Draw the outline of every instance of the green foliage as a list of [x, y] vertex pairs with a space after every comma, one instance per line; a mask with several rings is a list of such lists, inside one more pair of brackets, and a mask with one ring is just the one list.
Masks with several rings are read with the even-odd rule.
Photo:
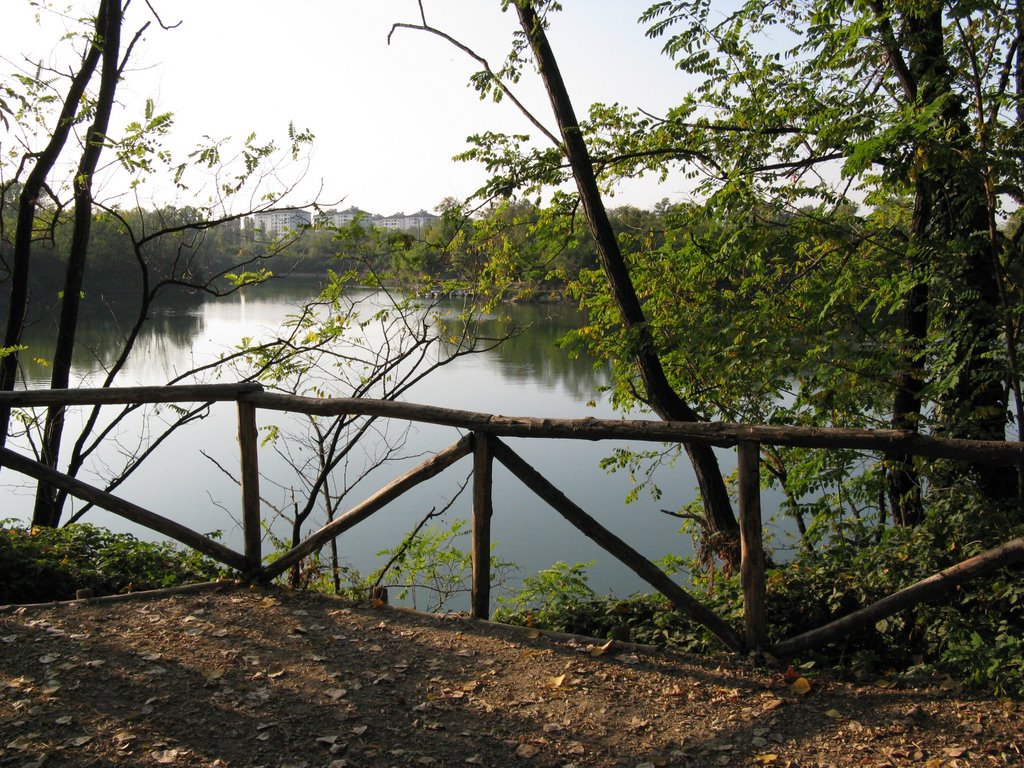
[[[770, 568], [767, 574], [767, 611], [770, 645], [836, 619], [1024, 532], [1024, 527], [1015, 524], [1012, 506], [985, 505], [989, 525], [981, 532], [976, 525], [979, 501], [968, 486], [946, 488], [934, 502], [921, 526], [885, 528], [870, 520], [822, 514], [793, 561]], [[827, 665], [869, 676], [895, 670], [910, 674], [935, 671], [1004, 695], [1024, 696], [1024, 581], [1018, 566], [972, 581], [939, 601], [916, 606], [845, 637], [842, 642], [807, 654], [801, 661]], [[504, 622], [600, 637], [621, 636], [627, 629], [631, 640], [698, 652], [717, 652], [721, 645], [703, 628], [683, 618], [661, 595], [635, 595], [623, 600], [595, 595], [586, 583], [586, 564], [560, 564], [524, 580], [521, 591], [501, 601], [495, 617]], [[689, 587], [707, 606], [737, 627], [742, 619], [742, 592], [739, 575], [709, 574], [697, 559], [685, 563], [674, 557], [665, 567], [668, 573], [682, 566], [690, 574]]]
[[12, 520], [0, 521], [0, 603], [25, 603], [72, 599], [78, 589], [92, 589], [95, 596], [116, 594], [128, 591], [160, 588], [215, 579], [221, 572], [221, 566], [193, 551], [184, 551], [168, 543], [143, 542], [127, 534], [117, 534], [92, 525], [79, 523], [59, 528], [26, 528]]
[[[471, 590], [472, 560], [470, 552], [457, 546], [457, 542], [468, 535], [467, 520], [458, 519], [448, 527], [430, 526], [414, 531], [397, 547], [381, 551], [377, 555], [390, 557], [383, 571], [366, 580], [397, 590], [396, 599], [411, 601], [413, 607], [422, 607], [431, 612], [437, 612], [445, 608], [456, 596], [468, 594]], [[515, 567], [514, 563], [504, 561], [492, 554], [490, 564], [492, 586], [502, 583], [507, 573]]]
[[570, 628], [580, 623], [579, 612], [596, 599], [586, 580], [586, 570], [594, 562], [580, 563], [571, 566], [560, 561], [549, 568], [523, 579], [521, 588], [512, 596], [499, 598], [499, 607], [493, 617], [498, 621], [517, 623], [563, 631], [576, 631]]

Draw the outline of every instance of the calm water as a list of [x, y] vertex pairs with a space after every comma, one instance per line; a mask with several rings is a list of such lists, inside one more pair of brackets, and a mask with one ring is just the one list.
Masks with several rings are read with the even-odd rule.
[[[426, 377], [404, 398], [409, 401], [506, 415], [616, 418], [601, 390], [608, 382], [607, 373], [586, 360], [572, 360], [554, 343], [578, 318], [569, 306], [507, 306], [491, 325], [496, 332], [509, 321], [530, 329], [486, 354], [464, 357]], [[232, 476], [239, 466], [234, 405], [218, 404], [207, 418], [172, 435], [147, 465], [116, 491], [119, 495], [201, 531], [222, 531], [226, 543], [239, 547], [239, 491]], [[678, 522], [659, 510], [679, 508], [696, 497], [694, 475], [681, 464], [658, 477], [664, 496], [658, 501], [645, 494], [629, 506], [623, 502], [633, 483], [625, 472], [608, 474], [598, 464], [621, 443], [511, 439], [514, 448], [573, 500], [650, 559], [690, 552], [689, 538], [678, 534]], [[230, 298], [162, 308], [121, 378], [121, 385], [166, 383], [172, 377], [230, 351], [242, 337], [269, 338], [310, 290], [309, 284], [277, 282]], [[495, 462], [493, 537], [497, 555], [520, 565], [520, 573], [531, 573], [557, 562], [595, 561], [589, 572], [594, 589], [621, 595], [648, 588], [646, 584], [585, 538]], [[384, 560], [376, 553], [397, 543], [428, 511], [446, 506], [469, 475], [471, 460], [467, 458], [340, 537], [341, 559], [363, 573], [372, 571]], [[273, 508], [290, 510], [295, 502], [294, 475], [283, 456], [301, 460], [302, 444], [292, 442], [260, 450], [264, 515], [278, 536], [288, 529], [275, 520]], [[411, 425], [401, 461], [376, 472], [353, 489], [344, 508], [350, 508], [403, 470], [458, 439], [460, 433], [450, 428]], [[90, 320], [75, 362], [75, 379], [85, 384], [97, 382], [120, 328], [110, 315]], [[0, 476], [5, 506], [3, 517], [29, 517], [32, 489], [14, 484], [17, 476], [5, 471]], [[138, 421], [104, 444], [104, 461], [115, 464], [118, 451], [132, 451], [146, 431]], [[91, 511], [85, 520], [145, 537], [154, 535], [101, 511]], [[444, 525], [469, 515], [468, 488], [441, 520]], [[30, 367], [30, 386], [45, 386], [48, 373], [42, 365]], [[261, 428], [284, 423], [281, 413], [260, 413]], [[357, 458], [338, 471], [355, 476], [364, 465]], [[45, 346], [48, 333], [43, 327], [27, 343]], [[399, 424], [388, 428], [394, 436], [410, 425]], [[721, 453], [727, 467], [734, 462], [731, 452]], [[156, 418], [168, 418], [166, 407]]]

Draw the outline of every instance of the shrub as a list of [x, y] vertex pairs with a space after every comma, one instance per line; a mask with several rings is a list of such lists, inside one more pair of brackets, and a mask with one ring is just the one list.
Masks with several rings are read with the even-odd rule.
[[128, 534], [116, 533], [93, 525], [78, 523], [59, 528], [27, 528], [14, 520], [0, 521], [0, 604], [56, 601], [74, 598], [77, 590], [90, 588], [95, 596], [115, 594], [136, 590], [152, 589], [214, 579], [221, 573], [220, 566], [196, 552], [180, 549], [168, 543], [143, 542]]

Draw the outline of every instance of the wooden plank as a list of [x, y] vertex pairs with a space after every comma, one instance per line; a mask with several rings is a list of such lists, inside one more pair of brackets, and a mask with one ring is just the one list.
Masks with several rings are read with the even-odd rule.
[[772, 654], [782, 658], [788, 657], [809, 649], [819, 647], [867, 626], [872, 626], [880, 620], [919, 603], [934, 599], [948, 593], [961, 584], [996, 569], [1024, 561], [1024, 537], [1020, 537], [948, 568], [850, 614], [835, 620], [823, 626], [788, 639], [770, 649]]
[[761, 652], [766, 642], [765, 588], [765, 562], [763, 546], [760, 488], [760, 446], [757, 442], [743, 441], [738, 444], [739, 516], [741, 547], [741, 574], [744, 602], [744, 620], [747, 651]]
[[312, 398], [257, 391], [240, 397], [260, 408], [320, 415], [362, 414], [444, 425], [501, 436], [594, 440], [605, 439], [624, 439], [663, 442], [700, 443], [728, 447], [745, 440], [774, 445], [816, 448], [843, 448], [883, 452], [894, 451], [927, 457], [1010, 465], [1024, 464], [1024, 442], [980, 441], [931, 437], [908, 430], [879, 429], [875, 430], [738, 424], [714, 422], [674, 422], [646, 420], [563, 419], [503, 416], [395, 401], [358, 398]]
[[256, 408], [250, 403], [238, 402], [238, 435], [240, 450], [240, 457], [244, 551], [247, 564], [246, 574], [254, 578], [261, 570], [262, 556], [261, 549], [262, 535], [260, 511], [260, 486], [258, 456], [258, 431], [256, 417]]
[[19, 407], [245, 400], [259, 408], [321, 415], [362, 414], [439, 424], [501, 436], [536, 437], [592, 440], [603, 439], [624, 439], [732, 446], [745, 439], [772, 445], [818, 448], [844, 448], [908, 454], [965, 461], [1010, 465], [1024, 464], [1024, 442], [968, 440], [930, 437], [907, 430], [870, 430], [699, 422], [695, 423], [636, 420], [560, 419], [502, 416], [394, 401], [359, 398], [312, 398], [265, 392], [259, 383], [247, 382], [234, 384], [191, 385], [0, 392], [0, 407]]
[[489, 446], [490, 439], [486, 433], [478, 432], [473, 434], [474, 442], [474, 462], [472, 516], [472, 545], [471, 549], [472, 569], [471, 615], [475, 618], [488, 619], [490, 604], [490, 572], [491, 520], [493, 512], [492, 483], [493, 457]]
[[263, 386], [255, 381], [242, 383], [93, 388], [23, 390], [0, 392], [0, 407], [33, 407], [42, 406], [130, 404], [181, 402], [216, 402], [237, 400], [240, 396], [263, 391]]
[[242, 555], [180, 524], [85, 483], [5, 448], [0, 448], [0, 466], [5, 466], [53, 486], [65, 490], [72, 495], [167, 536], [241, 572], [245, 572], [246, 560]]
[[436, 475], [473, 451], [473, 435], [466, 435], [457, 442], [385, 486], [363, 502], [316, 531], [286, 553], [262, 569], [263, 577], [269, 580], [283, 573], [329, 541], [368, 517], [416, 485]]
[[678, 610], [690, 618], [706, 627], [730, 650], [741, 651], [744, 646], [743, 639], [727, 623], [705, 606], [688, 594], [655, 565], [621, 539], [604, 527], [568, 498], [503, 442], [495, 438], [492, 442], [493, 455], [527, 486], [578, 529], [622, 562], [671, 601]]

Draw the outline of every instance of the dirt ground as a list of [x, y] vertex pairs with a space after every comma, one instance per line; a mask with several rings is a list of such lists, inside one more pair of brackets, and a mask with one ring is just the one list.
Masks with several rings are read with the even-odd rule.
[[324, 596], [280, 590], [250, 590], [226, 586], [216, 590], [111, 603], [95, 601], [18, 609], [0, 615], [0, 766], [265, 766], [269, 768], [392, 766], [630, 766], [800, 766], [1024, 766], [1024, 704], [964, 694], [948, 680], [934, 680], [915, 688], [882, 680], [858, 686], [822, 675], [796, 679], [731, 658], [711, 659], [553, 639], [528, 630], [512, 631], [458, 616], [428, 617], [388, 607], [358, 607]]

